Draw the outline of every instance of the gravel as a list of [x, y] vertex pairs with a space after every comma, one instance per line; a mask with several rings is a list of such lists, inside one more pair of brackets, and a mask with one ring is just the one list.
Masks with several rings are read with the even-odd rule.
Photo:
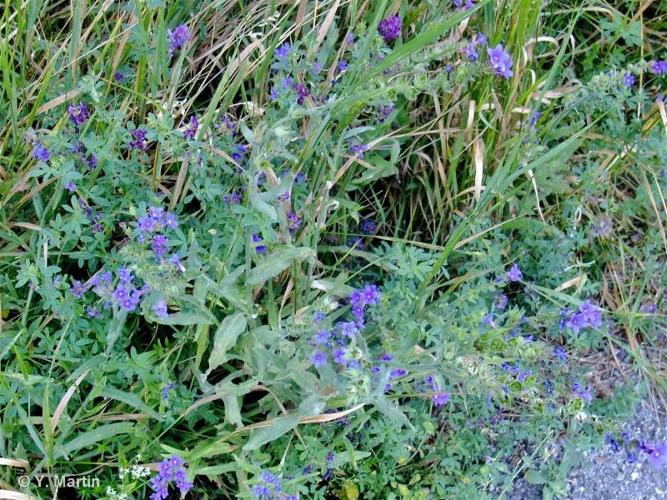
[[[648, 464], [642, 456], [637, 463], [629, 464], [624, 451], [614, 453], [609, 445], [602, 449], [585, 454], [588, 463], [571, 472], [568, 479], [569, 494], [566, 498], [570, 500], [651, 500], [667, 499], [667, 468], [657, 469]], [[667, 419], [664, 415], [658, 416], [647, 405], [641, 405], [633, 419], [625, 425], [623, 429], [635, 437], [642, 437], [649, 442], [667, 442]], [[541, 488], [518, 479], [506, 498], [510, 500], [540, 500], [542, 496]]]

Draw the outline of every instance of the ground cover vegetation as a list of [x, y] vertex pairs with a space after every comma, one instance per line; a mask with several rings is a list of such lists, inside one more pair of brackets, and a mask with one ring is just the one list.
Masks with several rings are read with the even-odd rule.
[[[650, 1], [270, 1], [9, 1], [0, 3], [0, 488], [20, 498], [278, 498], [501, 498], [518, 477], [542, 486], [545, 499], [567, 495], [566, 475], [586, 450], [605, 446], [660, 468], [667, 462], [667, 444], [618, 431], [642, 399], [665, 410], [665, 272], [667, 206], [666, 5]], [[60, 474], [95, 476], [100, 483], [68, 488], [56, 481]]]

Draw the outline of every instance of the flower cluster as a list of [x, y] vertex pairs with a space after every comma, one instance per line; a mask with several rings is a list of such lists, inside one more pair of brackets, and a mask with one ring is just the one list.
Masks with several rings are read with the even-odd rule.
[[576, 381], [572, 383], [572, 391], [576, 397], [580, 398], [589, 403], [593, 398], [591, 390], [593, 389], [589, 386], [582, 387], [579, 382]]
[[[317, 368], [324, 366], [328, 363], [330, 353], [335, 364], [347, 368], [358, 369], [361, 365], [357, 359], [350, 359], [349, 343], [355, 338], [364, 324], [364, 312], [366, 306], [378, 304], [380, 299], [380, 293], [377, 286], [370, 284], [361, 290], [357, 290], [350, 295], [349, 299], [352, 306], [352, 312], [356, 321], [338, 321], [331, 330], [320, 329], [311, 340], [311, 344], [316, 347], [310, 358], [311, 364]], [[318, 314], [316, 323], [323, 321], [324, 317]]]
[[165, 458], [160, 464], [158, 474], [151, 478], [150, 485], [154, 492], [150, 495], [150, 500], [163, 500], [169, 498], [169, 484], [173, 481], [183, 496], [192, 488], [193, 484], [187, 480], [187, 471], [185, 467], [185, 463], [181, 457], [175, 455], [170, 458]]
[[50, 159], [50, 153], [47, 148], [45, 148], [39, 141], [35, 141], [31, 155], [35, 159], [42, 162], [47, 163]]
[[148, 145], [147, 142], [146, 131], [142, 129], [134, 129], [129, 132], [132, 138], [128, 144], [128, 148], [141, 151], [146, 151]]
[[375, 233], [377, 229], [377, 225], [375, 221], [371, 219], [366, 219], [361, 221], [359, 228], [362, 233], [366, 235], [370, 235]]
[[179, 225], [176, 216], [173, 212], [166, 212], [163, 208], [151, 206], [148, 209], [146, 214], [137, 218], [136, 224], [138, 232], [137, 241], [142, 242], [146, 241], [151, 236], [151, 246], [158, 260], [162, 258], [167, 253], [169, 244], [168, 239], [160, 232], [170, 229], [176, 229]]
[[168, 48], [168, 52], [170, 56], [176, 51], [182, 49], [187, 43], [190, 39], [190, 32], [188, 26], [184, 24], [178, 26], [172, 30], [168, 30], [167, 35]]
[[512, 65], [513, 63], [511, 57], [507, 51], [503, 48], [502, 44], [498, 44], [495, 48], [488, 48], [487, 51], [489, 58], [489, 63], [495, 74], [507, 78], [513, 77]]
[[508, 278], [510, 282], [517, 282], [522, 280], [523, 279], [523, 275], [521, 270], [518, 265], [515, 263], [511, 266], [510, 270], [507, 273], [507, 278]]
[[81, 102], [81, 103], [74, 105], [69, 105], [67, 109], [68, 115], [71, 122], [73, 123], [77, 130], [90, 118], [91, 114], [90, 110], [86, 103]]
[[651, 63], [650, 68], [651, 72], [652, 72], [657, 75], [661, 75], [667, 73], [667, 60], [658, 60]]
[[623, 85], [627, 86], [625, 87], [630, 87], [634, 86], [636, 82], [636, 78], [634, 74], [630, 73], [625, 73], [621, 81]]
[[394, 15], [380, 21], [378, 28], [379, 33], [387, 44], [391, 43], [399, 37], [402, 29], [402, 21], [400, 17], [396, 15]]
[[190, 140], [194, 140], [200, 125], [198, 120], [193, 114], [190, 118], [189, 122], [183, 131], [183, 135], [186, 139]]
[[349, 295], [349, 301], [351, 305], [351, 310], [356, 320], [357, 325], [362, 329], [365, 321], [365, 310], [366, 306], [379, 304], [380, 300], [380, 292], [378, 287], [373, 284], [368, 284], [361, 290], [356, 290]]
[[650, 443], [642, 440], [632, 439], [631, 435], [626, 432], [621, 432], [622, 446], [610, 432], [605, 435], [605, 441], [611, 448], [614, 453], [621, 452], [621, 448], [625, 450], [628, 462], [633, 463], [637, 461], [638, 457], [635, 451], [638, 450], [642, 452], [646, 455], [648, 463], [655, 468], [659, 469], [667, 465], [667, 443]]
[[454, 0], [454, 4], [457, 9], [463, 8], [466, 10], [472, 9], [474, 6], [474, 0]]
[[427, 375], [424, 380], [425, 383], [433, 393], [431, 396], [431, 400], [435, 406], [443, 406], [447, 404], [451, 398], [451, 394], [440, 390], [437, 383], [432, 375]]
[[278, 500], [298, 500], [298, 495], [290, 495], [282, 491], [282, 484], [280, 478], [268, 471], [262, 471], [260, 475], [260, 482], [252, 487], [252, 494], [255, 498], [265, 500], [273, 499]]
[[568, 328], [577, 333], [582, 329], [587, 327], [598, 328], [602, 325], [602, 313], [600, 309], [593, 304], [590, 300], [585, 300], [580, 306], [577, 311], [571, 312], [567, 308], [561, 311], [561, 317], [560, 326], [561, 330]]
[[470, 62], [474, 62], [479, 59], [478, 46], [486, 46], [487, 42], [487, 37], [482, 33], [478, 33], [475, 37], [469, 44], [464, 47], [463, 51], [466, 57]]

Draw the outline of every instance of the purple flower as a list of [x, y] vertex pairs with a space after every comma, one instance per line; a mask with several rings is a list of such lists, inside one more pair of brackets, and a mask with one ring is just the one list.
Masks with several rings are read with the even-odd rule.
[[287, 58], [291, 54], [292, 50], [292, 46], [290, 43], [286, 42], [276, 48], [275, 53], [276, 58], [283, 60]]
[[522, 272], [519, 267], [516, 263], [514, 263], [507, 274], [508, 279], [512, 282], [517, 282], [522, 280], [523, 276]]
[[408, 374], [408, 370], [403, 368], [399, 368], [397, 369], [391, 370], [389, 374], [390, 378], [398, 378], [406, 376]]
[[667, 443], [657, 443], [659, 444], [644, 445], [643, 450], [648, 455], [647, 460], [653, 467], [657, 468], [661, 468], [667, 464]]
[[654, 61], [650, 66], [650, 68], [651, 72], [657, 75], [661, 75], [662, 74], [667, 73], [667, 60], [664, 60], [660, 61]]
[[[263, 254], [267, 252], [267, 246], [263, 245], [256, 245], [255, 247], [255, 251], [259, 254]], [[257, 234], [253, 234], [252, 237], [252, 241], [255, 243], [259, 243], [263, 241], [261, 237]]]
[[454, 0], [454, 4], [457, 9], [464, 8], [465, 10], [469, 10], [473, 8], [474, 6], [474, 0], [465, 0], [465, 2], [462, 0]]
[[102, 317], [100, 312], [96, 307], [92, 306], [87, 306], [86, 311], [87, 316], [90, 318], [98, 318]]
[[594, 221], [591, 226], [591, 234], [595, 237], [605, 237], [611, 234], [613, 230], [613, 223], [612, 219], [608, 216], [601, 216]]
[[183, 132], [184, 138], [190, 140], [194, 140], [200, 125], [195, 115], [191, 115], [189, 122]]
[[177, 487], [180, 491], [181, 495], [184, 495], [192, 488], [193, 484], [187, 481], [186, 476], [187, 472], [185, 468], [183, 459], [176, 455], [169, 458], [165, 458], [160, 464], [158, 474], [151, 478], [150, 485], [154, 492], [150, 497], [151, 500], [162, 500], [167, 499], [169, 495], [168, 491], [168, 487], [171, 482], [175, 482]]
[[72, 193], [76, 191], [76, 185], [72, 182], [70, 182], [65, 186], [68, 191]]
[[553, 354], [555, 358], [564, 363], [567, 362], [567, 354], [565, 350], [562, 346], [556, 346], [553, 351]]
[[90, 156], [85, 160], [87, 165], [88, 165], [88, 168], [92, 170], [96, 168], [98, 161], [98, 160], [95, 154], [90, 154]]
[[152, 237], [151, 247], [157, 257], [160, 258], [164, 256], [168, 251], [168, 239], [164, 235], [158, 234]]
[[301, 218], [294, 211], [290, 211], [287, 215], [287, 220], [289, 232], [293, 234], [298, 230], [301, 224]]
[[168, 46], [168, 52], [170, 56], [177, 50], [183, 48], [190, 39], [190, 32], [188, 26], [184, 24], [178, 26], [172, 30], [168, 30], [167, 34]]
[[173, 389], [176, 385], [175, 383], [169, 383], [161, 389], [161, 391], [162, 399], [166, 399], [165, 400], [169, 398], [169, 391]]
[[147, 147], [146, 131], [142, 129], [134, 129], [130, 131], [132, 138], [128, 145], [130, 149], [140, 150], [141, 151], [146, 151]]
[[402, 22], [399, 16], [394, 15], [380, 21], [378, 26], [378, 30], [379, 34], [383, 37], [384, 41], [388, 44], [392, 42], [398, 38], [401, 32], [402, 26]]
[[586, 300], [580, 305], [578, 313], [578, 322], [585, 326], [589, 326], [595, 328], [599, 328], [602, 324], [602, 315], [600, 309], [595, 306], [590, 300]]
[[364, 154], [368, 149], [368, 145], [361, 143], [350, 141], [350, 147], [349, 145], [350, 153], [354, 156], [360, 158], [364, 158]]
[[613, 452], [617, 452], [620, 451], [620, 447], [618, 443], [614, 438], [611, 433], [606, 433], [605, 436], [605, 442], [610, 445], [611, 448]]
[[337, 324], [337, 326], [341, 334], [346, 337], [353, 338], [358, 333], [358, 329], [356, 323], [349, 321], [351, 322], [341, 322]]
[[494, 320], [494, 314], [495, 313], [491, 312], [487, 314], [482, 318], [482, 323], [486, 324], [492, 328], [497, 328], [497, 326]]
[[122, 267], [117, 270], [117, 274], [119, 278], [119, 282], [125, 285], [126, 284], [131, 283], [133, 279], [132, 272], [131, 270], [126, 267]]
[[222, 126], [224, 130], [222, 131], [226, 131], [234, 135], [235, 135], [237, 130], [237, 126], [233, 119], [227, 115], [223, 115], [221, 119], [222, 124], [220, 125]]
[[479, 59], [479, 55], [477, 50], [477, 46], [474, 42], [469, 44], [465, 47], [463, 51], [466, 57], [470, 62], [474, 62], [478, 60]]
[[333, 356], [334, 362], [341, 365], [345, 365], [347, 364], [347, 360], [345, 359], [346, 353], [347, 355], [346, 350], [342, 348], [338, 348], [333, 351]]
[[318, 350], [315, 350], [311, 356], [310, 360], [313, 366], [318, 367], [324, 366], [328, 360], [328, 356], [326, 352]]
[[145, 233], [149, 233], [156, 229], [157, 221], [152, 217], [148, 216], [144, 216], [137, 219], [137, 226], [140, 232]]
[[502, 44], [498, 44], [495, 48], [488, 48], [487, 52], [489, 56], [489, 63], [496, 75], [506, 78], [510, 78], [513, 74], [512, 69], [512, 59], [508, 52], [504, 50]]
[[392, 354], [388, 353], [385, 353], [381, 355], [379, 359], [382, 362], [389, 362], [394, 359], [394, 356]]
[[75, 105], [69, 105], [67, 109], [68, 114], [69, 118], [77, 129], [87, 121], [91, 114], [87, 104], [82, 102]]
[[37, 160], [45, 163], [50, 160], [50, 154], [48, 150], [39, 142], [35, 142], [33, 150], [31, 154], [33, 158]]
[[623, 77], [622, 80], [622, 84], [626, 86], [626, 87], [630, 87], [634, 86], [636, 82], [636, 78], [634, 74], [630, 73], [626, 73]]
[[165, 225], [164, 226], [170, 229], [175, 229], [177, 228], [179, 224], [176, 215], [172, 212], [166, 212], [161, 222]]
[[502, 293], [498, 295], [494, 304], [494, 307], [502, 311], [503, 310], [507, 307], [509, 300], [508, 296], [506, 294]]
[[238, 163], [242, 160], [249, 149], [249, 145], [239, 144], [238, 144], [233, 147], [232, 155], [231, 153], [231, 158]]
[[280, 479], [275, 475], [269, 471], [263, 471], [260, 476], [261, 480], [267, 484], [271, 485], [278, 488], [280, 487]]
[[331, 337], [331, 332], [327, 330], [321, 330], [316, 333], [314, 340], [314, 343], [319, 345], [323, 345], [328, 343]]
[[657, 307], [655, 303], [648, 303], [643, 305], [642, 305], [640, 309], [640, 312], [648, 314], [656, 314], [657, 312]]
[[337, 66], [338, 71], [340, 72], [344, 71], [348, 68], [348, 64], [346, 60], [340, 60]]
[[587, 402], [590, 402], [592, 399], [592, 395], [590, 386], [586, 386], [583, 389], [579, 383], [575, 381], [572, 385], [572, 390], [576, 396], [582, 399]]
[[152, 309], [156, 316], [161, 318], [165, 318], [169, 316], [168, 311], [167, 304], [165, 300], [164, 299], [160, 299], [157, 303], [154, 304]]
[[295, 92], [296, 92], [297, 96], [297, 103], [301, 105], [303, 104], [306, 97], [310, 96], [309, 90], [308, 89], [304, 84], [298, 83], [294, 83], [292, 87]]
[[370, 235], [376, 232], [377, 226], [374, 220], [366, 219], [361, 222], [359, 227], [361, 232], [366, 235]]
[[351, 47], [354, 45], [355, 41], [355, 36], [352, 32], [348, 32], [345, 37], [344, 42], [347, 47]]
[[433, 403], [437, 406], [441, 406], [446, 405], [449, 401], [451, 397], [450, 393], [440, 392], [431, 396], [431, 399]]
[[86, 291], [86, 289], [79, 280], [73, 280], [72, 284], [70, 289], [73, 295], [78, 299], [82, 299]]
[[395, 108], [393, 104], [388, 104], [390, 105], [382, 105], [378, 107], [377, 112], [378, 118], [377, 118], [379, 123], [384, 123], [388, 118], [395, 110]]
[[267, 486], [262, 484], [257, 484], [259, 485], [254, 485], [252, 489], [252, 493], [255, 498], [262, 499], [267, 499], [272, 497], [271, 490]]

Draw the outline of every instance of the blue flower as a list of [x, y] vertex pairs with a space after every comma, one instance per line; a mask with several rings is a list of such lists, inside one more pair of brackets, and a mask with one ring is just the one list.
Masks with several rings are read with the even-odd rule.
[[181, 457], [175, 455], [170, 458], [165, 458], [159, 465], [159, 472], [150, 480], [150, 485], [154, 492], [150, 497], [150, 500], [163, 500], [169, 498], [168, 487], [171, 482], [175, 482], [182, 496], [184, 495], [192, 488], [193, 484], [186, 479], [187, 472], [184, 466], [185, 464]]
[[383, 38], [387, 45], [397, 39], [400, 35], [402, 27], [402, 22], [400, 17], [394, 15], [380, 21], [378, 27], [378, 31]]
[[320, 367], [326, 365], [328, 360], [328, 356], [326, 352], [318, 350], [315, 350], [311, 356], [310, 360], [313, 366]]
[[626, 73], [623, 77], [622, 80], [622, 84], [626, 86], [626, 87], [630, 87], [634, 86], [636, 82], [636, 78], [634, 74], [630, 73]]
[[50, 154], [48, 150], [39, 142], [35, 142], [33, 151], [32, 152], [32, 157], [37, 160], [45, 163], [50, 160]]
[[168, 311], [167, 304], [165, 300], [164, 299], [160, 299], [159, 301], [154, 304], [152, 309], [156, 316], [160, 317], [161, 318], [165, 318], [169, 316]]
[[442, 406], [446, 405], [449, 401], [451, 397], [450, 393], [440, 392], [431, 396], [432, 402], [437, 406]]
[[67, 111], [70, 119], [77, 129], [86, 122], [91, 115], [90, 110], [85, 103], [81, 102], [81, 103], [74, 105], [69, 105]]
[[556, 346], [554, 349], [553, 354], [555, 358], [564, 363], [567, 361], [567, 354], [565, 350], [562, 346]]
[[276, 48], [275, 53], [276, 57], [279, 59], [283, 60], [287, 58], [291, 54], [292, 50], [292, 46], [291, 44], [286, 42]]
[[508, 52], [503, 47], [501, 43], [494, 48], [488, 48], [487, 52], [489, 56], [489, 63], [495, 74], [507, 78], [513, 77], [512, 66], [512, 59]]
[[176, 27], [172, 30], [168, 30], [167, 34], [168, 44], [168, 52], [170, 56], [177, 50], [183, 48], [190, 39], [190, 32], [188, 26], [183, 24]]
[[523, 276], [522, 272], [519, 267], [515, 262], [511, 267], [507, 274], [508, 279], [512, 282], [517, 282], [522, 280]]

